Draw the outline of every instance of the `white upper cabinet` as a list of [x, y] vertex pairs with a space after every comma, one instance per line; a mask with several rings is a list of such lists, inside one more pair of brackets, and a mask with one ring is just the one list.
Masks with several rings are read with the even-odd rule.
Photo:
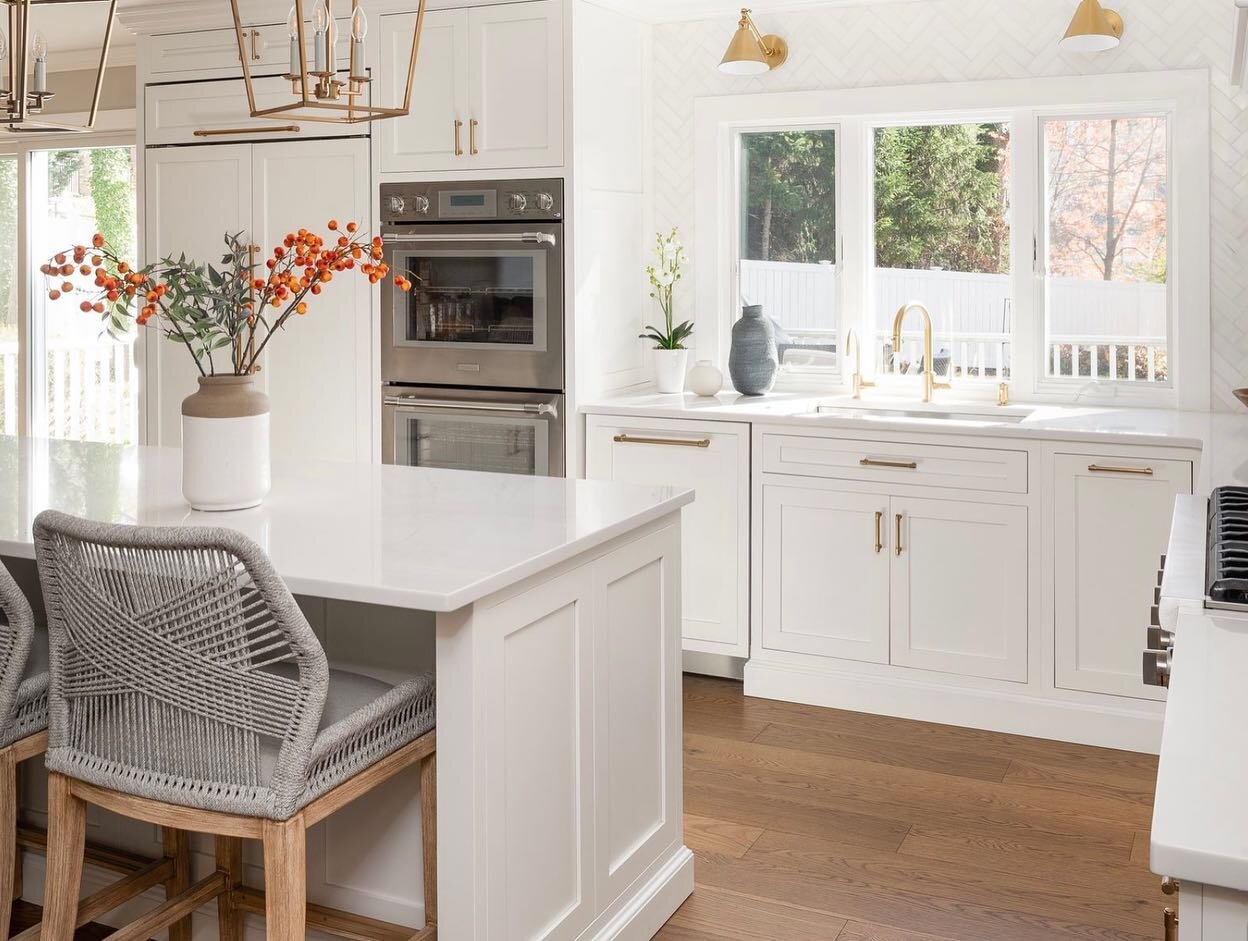
[[[381, 170], [387, 172], [552, 168], [564, 162], [564, 58], [561, 8], [557, 0], [536, 1], [427, 13], [423, 29], [411, 113], [405, 118], [383, 122], [380, 130]], [[379, 66], [389, 86], [382, 104], [399, 104], [403, 96], [415, 14], [382, 16]]]
[[955, 674], [1023, 682], [1028, 679], [1028, 508], [961, 501], [892, 497], [890, 511], [893, 540], [891, 592], [892, 664]]
[[1056, 685], [1060, 688], [1152, 699], [1164, 699], [1164, 690], [1143, 684], [1141, 662], [1157, 567], [1166, 548], [1176, 495], [1191, 493], [1193, 465], [1188, 461], [1059, 454], [1054, 456], [1055, 626]]
[[616, 419], [591, 415], [587, 421], [587, 476], [591, 478], [655, 485], [660, 484], [695, 489], [697, 499], [682, 514], [683, 550], [683, 634], [685, 650], [748, 657], [749, 511], [749, 427], [733, 423], [672, 421], [661, 419]]

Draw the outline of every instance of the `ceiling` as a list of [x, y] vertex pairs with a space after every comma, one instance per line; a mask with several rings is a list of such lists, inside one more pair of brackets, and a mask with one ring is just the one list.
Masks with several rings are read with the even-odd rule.
[[[55, 72], [95, 67], [98, 63], [101, 39], [106, 21], [108, 3], [36, 4], [32, 18], [32, 27], [46, 36], [49, 43], [49, 69]], [[117, 63], [128, 61], [132, 63], [135, 36], [119, 24], [113, 30], [112, 51], [118, 55], [110, 55], [110, 61]]]
[[888, 3], [927, 2], [931, 0], [753, 0], [744, 4], [735, 0], [592, 0], [596, 3], [656, 22], [667, 22], [721, 17], [729, 21], [737, 19], [741, 5], [748, 5], [755, 15], [819, 7], [826, 8], [880, 5]]

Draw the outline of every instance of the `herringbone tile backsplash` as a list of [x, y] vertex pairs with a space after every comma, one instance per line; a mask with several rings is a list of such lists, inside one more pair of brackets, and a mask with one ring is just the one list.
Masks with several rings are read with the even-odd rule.
[[694, 216], [693, 104], [697, 97], [728, 94], [1176, 69], [1207, 68], [1211, 75], [1212, 139], [1212, 395], [1215, 409], [1240, 409], [1230, 390], [1248, 385], [1248, 271], [1243, 254], [1248, 233], [1248, 93], [1231, 85], [1229, 75], [1234, 9], [1231, 0], [1117, 0], [1112, 5], [1123, 14], [1128, 32], [1118, 50], [1093, 57], [1060, 52], [1058, 43], [1075, 5], [1075, 0], [920, 0], [762, 15], [760, 25], [789, 39], [792, 57], [782, 69], [756, 79], [724, 76], [715, 69], [734, 26], [733, 4], [727, 3], [724, 17], [656, 26], [654, 34], [653, 186], [657, 227], [679, 226], [692, 244]]

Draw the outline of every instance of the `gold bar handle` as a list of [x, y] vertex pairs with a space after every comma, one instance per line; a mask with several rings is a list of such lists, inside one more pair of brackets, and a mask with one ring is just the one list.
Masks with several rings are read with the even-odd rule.
[[684, 447], [697, 448], [709, 448], [711, 444], [711, 439], [686, 439], [643, 437], [622, 434], [614, 436], [613, 440], [617, 443]]
[[464, 152], [462, 146], [461, 134], [463, 126], [462, 120], [456, 119], [454, 122], [454, 156], [463, 156]]
[[1130, 474], [1144, 476], [1154, 476], [1154, 471], [1152, 467], [1145, 467], [1108, 466], [1096, 464], [1091, 464], [1088, 468], [1089, 472], [1098, 473], [1109, 473]]
[[903, 514], [895, 514], [895, 553], [899, 558], [903, 552], [902, 536]]
[[470, 120], [469, 128], [470, 134], [470, 155], [479, 155], [476, 139], [476, 132], [480, 122], [474, 118]]
[[876, 554], [880, 554], [883, 550], [883, 521], [884, 513], [881, 511], [875, 511], [875, 550]]
[[1165, 941], [1178, 941], [1179, 933], [1178, 935], [1179, 920], [1177, 912], [1174, 908], [1166, 907], [1163, 914], [1164, 936]]
[[251, 134], [258, 135], [273, 133], [300, 133], [302, 128], [298, 125], [293, 124], [268, 127], [264, 126], [256, 126], [239, 128], [199, 129], [193, 132], [193, 136], [202, 138], [220, 136], [243, 135]]
[[260, 37], [260, 34], [258, 30], [251, 30], [251, 56], [253, 61], [260, 61], [262, 57], [258, 49], [258, 41]]
[[860, 461], [860, 466], [867, 467], [876, 467], [902, 469], [908, 469], [912, 470], [917, 469], [918, 465], [916, 461], [893, 461], [868, 458], [862, 458]]
[[1161, 889], [1164, 895], [1176, 895], [1180, 890], [1180, 881], [1168, 876], [1162, 879], [1161, 884]]

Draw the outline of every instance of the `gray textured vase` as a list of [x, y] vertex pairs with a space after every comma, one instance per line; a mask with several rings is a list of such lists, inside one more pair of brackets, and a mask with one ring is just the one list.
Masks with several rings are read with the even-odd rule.
[[729, 364], [729, 372], [734, 388], [743, 395], [762, 395], [769, 391], [774, 384], [779, 365], [772, 324], [764, 314], [762, 305], [743, 306], [743, 315], [733, 327]]

